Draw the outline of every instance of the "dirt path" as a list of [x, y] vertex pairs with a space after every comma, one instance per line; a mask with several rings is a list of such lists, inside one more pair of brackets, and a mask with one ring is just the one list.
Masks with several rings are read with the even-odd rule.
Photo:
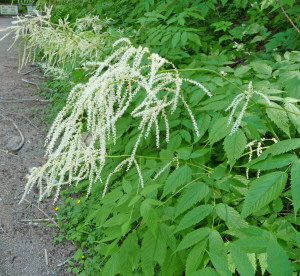
[[[70, 275], [64, 266], [57, 268], [57, 264], [62, 263], [73, 255], [74, 248], [68, 244], [52, 245], [53, 237], [53, 232], [57, 231], [57, 227], [48, 227], [40, 223], [24, 221], [25, 220], [45, 218], [45, 216], [37, 207], [43, 210], [51, 217], [55, 215], [55, 210], [50, 200], [38, 205], [34, 190], [27, 199], [28, 201], [20, 205], [18, 203], [22, 195], [28, 171], [31, 167], [43, 164], [43, 143], [45, 134], [42, 130], [46, 127], [41, 120], [41, 113], [46, 103], [27, 102], [21, 103], [6, 103], [0, 102], [0, 275], [19, 276], [62, 275]], [[21, 78], [31, 81], [35, 81], [33, 76], [18, 74], [18, 53], [16, 44], [8, 53], [7, 49], [12, 43], [12, 37], [0, 42], [0, 98], [16, 98], [37, 99], [41, 97], [36, 94], [37, 90], [35, 86], [29, 85], [23, 82]], [[4, 117], [13, 120], [22, 133], [25, 139], [24, 145], [17, 155], [7, 153], [2, 149], [11, 149], [19, 145], [21, 141], [21, 136], [10, 120], [4, 120]], [[11, 23], [11, 18], [0, 17], [0, 38], [4, 35]], [[22, 72], [30, 71], [34, 67], [25, 67]]]

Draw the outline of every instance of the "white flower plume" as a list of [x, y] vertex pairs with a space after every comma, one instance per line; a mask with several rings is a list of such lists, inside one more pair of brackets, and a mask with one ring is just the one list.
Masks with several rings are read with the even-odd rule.
[[23, 17], [17, 16], [15, 21], [11, 22], [15, 25], [9, 28], [12, 30], [0, 40], [2, 40], [12, 32], [15, 36], [15, 42], [22, 38], [20, 45], [24, 48], [22, 57], [20, 60], [20, 69], [29, 61], [35, 61], [36, 51], [40, 49], [43, 51], [43, 58], [44, 66], [48, 66], [51, 72], [51, 66], [63, 65], [66, 61], [74, 65], [75, 61], [98, 60], [103, 56], [103, 49], [111, 47], [110, 40], [108, 34], [110, 31], [108, 27], [112, 19], [100, 20], [98, 16], [88, 16], [78, 19], [72, 24], [68, 21], [68, 16], [63, 19], [59, 19], [58, 25], [51, 22], [51, 8], [45, 7], [43, 14], [38, 12], [36, 16], [27, 15]]
[[[181, 86], [184, 81], [191, 81], [181, 78], [176, 67], [165, 59], [156, 54], [150, 54], [148, 48], [138, 47], [133, 47], [128, 39], [120, 39], [114, 45], [115, 49], [114, 53], [102, 62], [85, 63], [86, 66], [92, 65], [97, 67], [96, 71], [86, 84], [77, 84], [70, 93], [66, 105], [58, 115], [49, 131], [46, 142], [48, 145], [46, 154], [48, 158], [47, 164], [34, 170], [28, 180], [23, 198], [37, 182], [40, 189], [40, 199], [51, 192], [53, 187], [57, 187], [54, 202], [58, 197], [61, 185], [75, 183], [88, 178], [90, 183], [88, 194], [94, 181], [101, 180], [101, 173], [106, 163], [108, 149], [110, 144], [117, 144], [117, 123], [125, 114], [139, 121], [137, 138], [132, 150], [130, 157], [124, 160], [113, 170], [105, 184], [104, 195], [107, 189], [109, 178], [126, 164], [128, 171], [135, 163], [143, 187], [142, 173], [135, 159], [136, 152], [143, 138], [148, 137], [153, 127], [156, 138], [156, 147], [160, 146], [160, 137], [159, 120], [164, 123], [166, 131], [165, 135], [167, 143], [169, 139], [169, 131], [168, 115], [173, 113], [181, 101], [191, 117], [196, 135], [199, 135], [197, 124], [192, 112], [181, 94]], [[82, 138], [82, 132], [88, 132], [91, 137], [90, 141], [87, 145]], [[173, 67], [169, 72], [160, 72], [164, 67]], [[191, 82], [199, 87], [203, 88], [202, 84]], [[42, 180], [44, 176], [47, 180], [46, 186]], [[203, 89], [210, 97], [211, 95], [207, 90]]]
[[248, 91], [246, 91], [237, 95], [232, 102], [225, 110], [226, 112], [232, 109], [228, 120], [228, 126], [229, 126], [232, 120], [235, 113], [237, 107], [242, 100], [246, 99], [246, 101], [243, 106], [241, 111], [238, 116], [233, 126], [229, 135], [231, 135], [237, 131], [241, 123], [244, 114], [246, 110], [250, 100], [254, 94], [260, 95], [262, 97], [266, 100], [269, 105], [271, 105], [271, 103], [269, 99], [262, 93], [258, 91], [254, 91], [252, 83], [252, 81], [250, 81], [248, 87]]

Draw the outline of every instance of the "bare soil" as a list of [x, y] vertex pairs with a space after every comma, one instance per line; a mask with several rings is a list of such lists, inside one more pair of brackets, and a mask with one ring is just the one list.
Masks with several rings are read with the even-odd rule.
[[[43, 161], [44, 150], [43, 145], [46, 127], [41, 118], [45, 108], [46, 102], [29, 102], [11, 103], [3, 102], [5, 98], [24, 99], [43, 99], [38, 95], [37, 86], [24, 83], [22, 79], [34, 82], [38, 82], [33, 75], [18, 73], [18, 48], [16, 44], [8, 53], [7, 50], [13, 41], [12, 36], [0, 41], [0, 275], [19, 276], [62, 275], [73, 275], [67, 272], [67, 263], [57, 267], [73, 256], [75, 247], [70, 243], [53, 245], [53, 233], [58, 232], [58, 228], [50, 221], [54, 226], [47, 226], [47, 222], [42, 223], [34, 219], [56, 218], [55, 208], [52, 204], [52, 199], [48, 199], [39, 204], [36, 199], [38, 195], [33, 190], [24, 203], [19, 204], [26, 182], [26, 176], [30, 168], [41, 165]], [[8, 17], [0, 17], [0, 38], [4, 35], [11, 24], [12, 19]], [[18, 127], [25, 139], [24, 145], [18, 152], [14, 153], [7, 151], [18, 147], [22, 141], [20, 133], [12, 122]], [[28, 66], [22, 69], [23, 73], [35, 68]]]

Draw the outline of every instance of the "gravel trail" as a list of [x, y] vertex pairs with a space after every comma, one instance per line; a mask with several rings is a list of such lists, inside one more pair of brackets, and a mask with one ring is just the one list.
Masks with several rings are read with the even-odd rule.
[[[41, 119], [46, 103], [42, 102], [31, 102], [11, 103], [3, 102], [6, 98], [23, 99], [42, 99], [35, 85], [31, 85], [22, 81], [22, 79], [37, 83], [37, 79], [29, 74], [25, 75], [18, 73], [18, 48], [16, 44], [8, 53], [7, 50], [13, 41], [11, 36], [0, 42], [0, 275], [19, 276], [64, 275], [72, 275], [66, 271], [66, 265], [56, 266], [74, 255], [74, 245], [68, 244], [52, 245], [53, 233], [58, 231], [56, 226], [51, 227], [39, 222], [29, 221], [33, 219], [42, 219], [47, 217], [39, 209], [43, 210], [49, 217], [55, 216], [55, 208], [52, 204], [52, 198], [41, 203], [36, 202], [36, 191], [32, 191], [24, 203], [18, 204], [23, 192], [26, 181], [26, 175], [30, 168], [41, 165], [44, 161], [44, 154], [43, 143], [45, 136], [45, 126]], [[0, 38], [4, 35], [11, 24], [12, 19], [8, 17], [0, 17]], [[22, 143], [22, 136], [24, 136], [24, 145], [15, 155], [6, 150], [18, 148]], [[28, 66], [22, 69], [23, 73], [36, 68]]]

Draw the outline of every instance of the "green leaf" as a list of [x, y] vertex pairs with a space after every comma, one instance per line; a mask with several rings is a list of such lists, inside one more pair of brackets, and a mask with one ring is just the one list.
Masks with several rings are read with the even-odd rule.
[[145, 222], [148, 227], [152, 232], [154, 236], [156, 235], [156, 231], [158, 223], [158, 215], [156, 210], [152, 207], [151, 202], [149, 199], [147, 199], [142, 202], [140, 210], [141, 212], [141, 214]]
[[118, 265], [120, 258], [120, 257], [119, 253], [116, 253], [110, 258], [109, 259], [104, 266], [104, 267], [101, 274], [103, 276], [116, 276], [114, 275], [118, 274]]
[[268, 244], [269, 244], [269, 238], [265, 237], [255, 236], [251, 236], [249, 237], [236, 240], [238, 241], [233, 242], [242, 250], [248, 253], [258, 253], [258, 254], [266, 252]]
[[240, 78], [247, 74], [248, 72], [248, 71], [252, 68], [248, 65], [244, 66], [241, 66], [239, 67], [235, 70], [234, 75], [239, 78]]
[[263, 61], [258, 61], [256, 62], [251, 62], [251, 65], [254, 70], [258, 73], [264, 75], [268, 75], [270, 76], [272, 72], [272, 70], [271, 66], [270, 66]]
[[191, 249], [187, 257], [185, 271], [186, 275], [190, 275], [192, 272], [196, 271], [200, 264], [203, 258], [207, 244], [207, 239], [206, 239], [202, 241], [201, 242]]
[[300, 147], [300, 138], [291, 138], [293, 139], [289, 139], [285, 140], [275, 143], [272, 145], [266, 150], [257, 158], [253, 160], [247, 164], [243, 165], [243, 167], [250, 167], [262, 160], [266, 159], [266, 158], [270, 153], [273, 157], [274, 156], [288, 152], [292, 150], [294, 150]]
[[250, 167], [253, 169], [261, 170], [261, 171], [274, 169], [276, 168], [280, 168], [288, 165], [297, 160], [297, 158], [295, 154], [281, 154], [283, 155], [275, 156], [270, 156], [264, 160], [259, 162]]
[[185, 215], [181, 220], [178, 226], [175, 230], [174, 233], [175, 233], [182, 230], [194, 225], [201, 221], [209, 215], [213, 211], [213, 207], [210, 205], [202, 205], [195, 208], [194, 208]]
[[267, 251], [267, 255], [268, 269], [267, 267], [268, 273], [269, 271], [272, 276], [289, 276], [293, 273], [293, 268], [290, 261], [289, 261], [288, 257], [282, 248], [278, 245], [276, 241], [272, 240], [271, 241]]
[[235, 229], [244, 228], [248, 227], [248, 226], [247, 222], [242, 219], [241, 220], [241, 215], [233, 208], [225, 204], [221, 203], [218, 203], [216, 207], [216, 213], [221, 219], [225, 221], [226, 224], [229, 229]]
[[263, 276], [266, 270], [268, 265], [267, 264], [267, 253], [260, 253], [259, 255], [258, 253], [257, 259], [258, 257], [260, 267], [261, 269], [262, 274]]
[[197, 34], [189, 32], [188, 35], [188, 39], [196, 44], [200, 46], [202, 45], [199, 37]]
[[177, 207], [176, 205], [175, 217], [176, 217], [191, 207], [198, 202], [199, 202], [204, 198], [206, 197], [209, 191], [209, 188], [202, 182], [195, 182], [188, 186], [179, 201]]
[[243, 131], [240, 129], [239, 128], [236, 132], [231, 135], [229, 135], [225, 138], [224, 143], [224, 148], [230, 164], [232, 165], [240, 156], [243, 152], [247, 144], [247, 140], [245, 135]]
[[295, 211], [295, 213], [296, 215], [300, 207], [300, 158], [298, 161], [294, 163], [291, 169], [291, 187], [293, 202], [294, 207]]
[[283, 110], [278, 110], [283, 108], [279, 105], [273, 102], [271, 102], [271, 107], [276, 107], [274, 108], [267, 108], [266, 111], [267, 114], [270, 119], [283, 131], [290, 137], [289, 128], [289, 121], [287, 113]]
[[115, 215], [108, 220], [103, 224], [103, 227], [111, 227], [123, 224], [127, 221], [129, 220], [130, 215], [128, 214], [117, 214], [119, 215]]
[[296, 149], [300, 147], [300, 138], [294, 138], [292, 139], [285, 140], [274, 144], [267, 149], [266, 152], [268, 155], [269, 153], [274, 156], [277, 155]]
[[221, 256], [225, 259], [227, 258], [226, 255], [226, 253], [224, 249], [224, 243], [220, 234], [217, 230], [212, 230], [209, 236], [209, 251]]
[[144, 234], [141, 248], [141, 252], [142, 268], [145, 275], [153, 275], [154, 273], [154, 260], [158, 259], [160, 257], [164, 259], [165, 257], [166, 250], [166, 246], [162, 239], [161, 239], [157, 237], [156, 239], [150, 230], [149, 230]]
[[273, 200], [278, 197], [284, 188], [287, 180], [287, 173], [279, 171], [280, 172], [276, 172], [270, 173], [259, 178], [250, 183], [250, 188], [246, 196], [243, 207], [241, 215], [244, 218], [268, 204]]
[[191, 155], [192, 148], [186, 147], [182, 148], [176, 150], [178, 158], [181, 159], [186, 160], [190, 159], [190, 155]]
[[249, 259], [249, 258], [245, 252], [235, 245], [231, 243], [230, 247], [230, 251], [233, 261], [237, 268], [237, 270], [241, 276], [250, 276], [255, 275], [255, 272], [253, 267]]
[[[286, 103], [285, 106], [284, 106], [287, 111], [292, 111], [287, 113], [291, 121], [295, 127], [299, 134], [300, 134], [300, 111], [296, 106], [291, 103]], [[294, 113], [291, 113], [292, 112]], [[299, 115], [296, 115], [297, 114]]]
[[175, 48], [176, 48], [176, 47], [179, 42], [181, 37], [181, 33], [180, 32], [176, 32], [172, 39], [172, 47]]
[[204, 135], [208, 128], [211, 120], [211, 117], [209, 115], [205, 114], [199, 116], [199, 119], [197, 119], [197, 124], [199, 131], [199, 138], [198, 136], [197, 140], [201, 138]]
[[191, 180], [192, 174], [192, 170], [186, 165], [183, 166], [177, 169], [172, 173], [171, 173], [166, 182], [163, 193], [162, 198], [164, 197], [173, 191], [174, 191], [179, 187], [187, 183]]
[[115, 189], [115, 190], [112, 191], [108, 193], [101, 199], [101, 203], [106, 204], [111, 204], [116, 202], [123, 194], [120, 190]]
[[143, 188], [140, 192], [141, 195], [146, 195], [152, 192], [157, 190], [161, 185], [162, 184], [154, 184], [147, 186]]
[[[124, 274], [125, 275], [130, 275], [134, 269], [136, 269], [138, 265], [140, 262], [140, 254], [141, 256], [140, 247], [138, 241], [137, 233], [135, 232], [131, 232], [122, 243], [122, 245], [120, 249], [120, 259], [119, 264], [120, 268]], [[127, 271], [127, 273], [124, 272]]]
[[75, 253], [73, 257], [76, 261], [81, 260], [83, 255], [84, 255], [82, 250], [80, 247]]
[[191, 274], [190, 276], [220, 276], [220, 274], [216, 272], [213, 268], [209, 267], [208, 267], [204, 269], [202, 269], [200, 270]]
[[176, 251], [179, 251], [190, 247], [194, 245], [204, 239], [207, 238], [211, 231], [211, 229], [207, 227], [203, 227], [193, 231], [184, 236], [183, 240], [182, 240], [178, 246]]
[[188, 37], [188, 33], [184, 31], [181, 36], [181, 41], [183, 45], [185, 45], [187, 41]]
[[218, 255], [213, 253], [214, 252], [209, 252], [210, 260], [211, 258], [212, 263], [216, 269], [219, 274], [223, 276], [230, 276], [232, 275], [229, 269], [227, 260]]
[[231, 125], [227, 126], [228, 122], [228, 117], [222, 117], [218, 119], [217, 119], [213, 125], [209, 132], [209, 139], [211, 143], [212, 144], [219, 141], [220, 140], [229, 134], [231, 130]]

